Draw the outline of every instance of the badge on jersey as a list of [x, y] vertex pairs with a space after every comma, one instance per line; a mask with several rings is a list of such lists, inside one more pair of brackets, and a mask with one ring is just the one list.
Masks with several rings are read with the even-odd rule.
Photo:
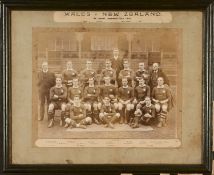
[[164, 90], [161, 92], [166, 93], [166, 91]]

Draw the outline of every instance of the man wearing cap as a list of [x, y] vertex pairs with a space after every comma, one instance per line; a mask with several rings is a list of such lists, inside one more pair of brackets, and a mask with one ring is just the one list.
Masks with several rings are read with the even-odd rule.
[[67, 88], [72, 87], [72, 82], [74, 78], [77, 78], [78, 74], [77, 76], [77, 71], [74, 70], [72, 64], [71, 60], [70, 62], [69, 60], [66, 65], [66, 71], [65, 69], [62, 73], [63, 79], [63, 84], [65, 84]]
[[51, 128], [54, 124], [54, 114], [56, 109], [61, 109], [61, 118], [60, 125], [62, 126], [64, 124], [65, 114], [66, 105], [67, 97], [67, 89], [66, 87], [62, 85], [62, 77], [56, 77], [56, 85], [50, 89], [50, 101], [51, 101], [48, 108], [48, 115], [50, 119], [50, 124], [49, 122], [48, 128]]
[[85, 107], [81, 102], [80, 98], [77, 94], [77, 96], [74, 96], [73, 105], [71, 106], [69, 115], [66, 114], [66, 116], [65, 123], [66, 123], [64, 127], [66, 128], [70, 126], [72, 128], [79, 128], [86, 129], [88, 124], [89, 126], [92, 122], [92, 118], [86, 115], [86, 111]]
[[158, 84], [157, 86], [153, 88], [152, 95], [151, 94], [152, 100], [153, 102], [155, 107], [158, 119], [158, 123], [157, 127], [162, 127], [166, 126], [167, 115], [168, 111], [168, 105], [170, 101], [171, 96], [169, 88], [164, 86], [164, 81], [163, 77], [159, 77], [157, 80]]
[[145, 80], [145, 84], [148, 84], [149, 78], [149, 73], [145, 68], [145, 66], [143, 62], [140, 62], [139, 64], [139, 68], [135, 73], [135, 80], [137, 87], [139, 83], [139, 80], [143, 78]]
[[119, 83], [118, 81], [119, 88], [121, 86], [121, 82], [122, 78], [127, 78], [129, 85], [131, 86], [133, 82], [132, 82], [134, 77], [134, 73], [132, 69], [130, 69], [130, 66], [128, 60], [124, 60], [123, 65], [124, 68], [120, 71], [118, 79]]
[[99, 124], [99, 110], [101, 107], [101, 103], [98, 101], [100, 100], [99, 97], [99, 89], [96, 85], [95, 87], [94, 80], [94, 78], [89, 78], [89, 85], [85, 87], [84, 92], [84, 99], [83, 97], [85, 104], [85, 106], [87, 110], [87, 115], [93, 116], [92, 117], [93, 121], [97, 124]]
[[45, 107], [45, 100], [46, 102], [48, 107], [50, 100], [49, 96], [50, 92], [50, 88], [54, 86], [55, 84], [55, 77], [54, 73], [50, 72], [48, 69], [48, 61], [47, 63], [46, 61], [42, 63], [42, 68], [41, 72], [38, 73], [38, 82], [37, 84], [39, 93], [40, 107], [40, 115], [38, 119], [40, 121], [42, 121], [44, 119]]
[[[110, 77], [111, 83], [114, 84], [115, 84], [116, 78], [116, 72], [112, 67], [111, 68], [112, 64], [110, 60], [106, 60], [105, 64], [105, 68], [102, 70], [101, 74], [101, 78], [104, 79], [106, 77]], [[101, 84], [103, 84], [102, 81]]]
[[96, 72], [92, 67], [92, 62], [91, 60], [87, 60], [86, 63], [86, 69], [85, 69], [80, 73], [81, 75], [81, 79], [83, 84], [83, 88], [85, 88], [88, 84], [89, 78], [94, 78], [92, 79], [96, 80]]
[[152, 89], [158, 85], [157, 82], [158, 77], [162, 77], [164, 81], [165, 84], [169, 85], [169, 81], [166, 75], [165, 74], [160, 68], [158, 63], [153, 63], [152, 70], [150, 73], [149, 80], [149, 85], [151, 89], [152, 92]]
[[110, 99], [111, 104], [114, 104], [115, 109], [118, 109], [117, 98], [117, 88], [113, 85], [111, 83], [111, 78], [107, 76], [108, 77], [104, 77], [104, 81], [105, 83], [104, 85], [100, 87], [100, 95], [103, 101], [105, 97], [109, 97]]
[[114, 125], [115, 121], [119, 119], [120, 115], [120, 114], [116, 112], [114, 105], [110, 103], [110, 98], [106, 96], [103, 101], [104, 101], [104, 102], [101, 108], [99, 116], [100, 120], [103, 124], [105, 124], [106, 127], [109, 127], [113, 129], [114, 127]]
[[127, 78], [122, 78], [122, 86], [119, 88], [118, 93], [118, 98], [119, 102], [118, 105], [118, 109], [120, 112], [120, 116], [121, 116], [120, 120], [120, 124], [124, 124], [123, 123], [127, 124], [129, 121], [131, 112], [134, 108], [134, 104], [132, 102], [134, 98], [134, 90], [133, 88], [128, 86], [128, 82]]

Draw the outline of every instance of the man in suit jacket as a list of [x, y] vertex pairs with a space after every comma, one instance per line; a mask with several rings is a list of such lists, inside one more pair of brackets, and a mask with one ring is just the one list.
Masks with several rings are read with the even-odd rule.
[[169, 85], [169, 81], [166, 75], [165, 74], [160, 68], [158, 63], [153, 63], [152, 70], [150, 73], [149, 85], [152, 93], [153, 88], [157, 86], [158, 84], [158, 82], [157, 81], [159, 77], [162, 77], [164, 81], [164, 85], [165, 84]]
[[42, 69], [38, 74], [38, 84], [37, 82], [39, 94], [40, 106], [40, 115], [38, 119], [40, 121], [42, 121], [44, 119], [45, 105], [45, 100], [47, 103], [47, 107], [49, 103], [49, 96], [50, 88], [55, 85], [55, 77], [54, 73], [51, 73], [48, 69], [48, 61], [47, 63], [46, 61], [42, 63]]

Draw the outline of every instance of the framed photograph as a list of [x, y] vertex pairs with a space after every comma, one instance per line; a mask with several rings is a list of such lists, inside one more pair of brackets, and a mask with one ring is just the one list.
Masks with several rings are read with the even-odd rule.
[[1, 135], [2, 173], [20, 173], [41, 174], [39, 173], [80, 175], [87, 174], [122, 174], [127, 173], [138, 174], [179, 173], [211, 173], [212, 157], [212, 107], [213, 93], [212, 89], [213, 79], [213, 15], [213, 4], [207, 0], [163, 2], [159, 1], [129, 2], [101, 1], [43, 1], [37, 0], [29, 2], [18, 0], [10, 0], [1, 2], [1, 36], [3, 43], [1, 47], [1, 67], [3, 74], [1, 74], [1, 91], [2, 117], [0, 121]]

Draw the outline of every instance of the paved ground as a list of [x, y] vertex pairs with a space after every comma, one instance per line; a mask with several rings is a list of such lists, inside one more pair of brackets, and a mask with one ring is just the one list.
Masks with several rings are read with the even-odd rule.
[[59, 126], [59, 121], [56, 121], [54, 127], [52, 128], [47, 128], [48, 123], [47, 118], [47, 117], [42, 121], [37, 121], [38, 123], [38, 138], [128, 138], [157, 139], [164, 139], [177, 138], [177, 129], [176, 122], [175, 109], [172, 109], [169, 114], [169, 117], [167, 126], [163, 128], [157, 128], [155, 125], [151, 126], [147, 126], [141, 125], [140, 128], [133, 129], [126, 125], [115, 124], [115, 128], [114, 129], [108, 128], [106, 128], [102, 125], [95, 125], [97, 124], [90, 125], [87, 129], [71, 128], [73, 129], [68, 128], [64, 128]]

